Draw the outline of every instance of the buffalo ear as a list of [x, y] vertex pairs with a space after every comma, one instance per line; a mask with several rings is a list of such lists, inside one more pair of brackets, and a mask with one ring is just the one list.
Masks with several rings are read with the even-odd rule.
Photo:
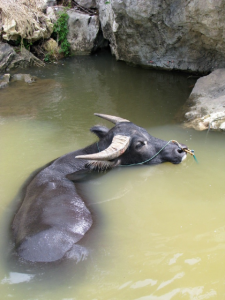
[[100, 139], [104, 137], [108, 134], [109, 129], [107, 127], [99, 125], [97, 125], [93, 126], [90, 130], [92, 132], [97, 135]]

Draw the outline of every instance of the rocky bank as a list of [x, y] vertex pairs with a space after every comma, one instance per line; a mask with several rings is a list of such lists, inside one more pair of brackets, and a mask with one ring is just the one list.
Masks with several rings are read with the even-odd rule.
[[[205, 73], [208, 73], [217, 68], [225, 67], [225, 2], [221, 0], [151, 0], [147, 1], [143, 0], [80, 0], [66, 2], [76, 3], [76, 7], [72, 9], [68, 10], [69, 19], [68, 23], [69, 27], [68, 39], [71, 44], [72, 54], [89, 54], [98, 49], [98, 44], [104, 44], [98, 37], [101, 31], [105, 41], [108, 41], [112, 53], [118, 60], [122, 60], [129, 63], [151, 68], [158, 68], [168, 70], [178, 70]], [[57, 0], [42, 0], [43, 4], [40, 9], [45, 13], [45, 18], [44, 22], [46, 29], [46, 33], [41, 25], [35, 32], [35, 37], [36, 41], [40, 32], [40, 38], [45, 39], [50, 37], [52, 30], [51, 22], [54, 23], [57, 17], [54, 16], [54, 11], [47, 8], [54, 6], [57, 11]], [[9, 41], [16, 32], [16, 24], [7, 25], [3, 23], [2, 30], [2, 36], [4, 41]], [[34, 41], [34, 36], [29, 38]]]
[[184, 117], [185, 119], [184, 126], [187, 127], [193, 128], [197, 130], [205, 130], [207, 129], [221, 131], [225, 131], [225, 69], [217, 69], [207, 76], [202, 77], [198, 79], [193, 90], [192, 91], [184, 109], [185, 112]]
[[[88, 55], [104, 47], [110, 47], [112, 53], [117, 60], [121, 60], [134, 65], [138, 65], [148, 68], [185, 71], [203, 75], [211, 73], [210, 75], [199, 79], [188, 100], [185, 113], [185, 126], [192, 127], [199, 130], [209, 128], [217, 130], [225, 130], [225, 123], [223, 119], [225, 115], [225, 70], [225, 42], [225, 1], [221, 0], [116, 0], [69, 0], [65, 1], [49, 0], [39, 0], [38, 19], [31, 31], [21, 30], [15, 20], [6, 23], [2, 9], [0, 17], [1, 38], [0, 43], [0, 73], [7, 72], [12, 68], [34, 66], [43, 66], [44, 63], [23, 47], [20, 52], [12, 46], [19, 35], [33, 44], [40, 40], [44, 51], [57, 57], [60, 49], [56, 38], [52, 36], [54, 25], [57, 21], [60, 11], [65, 11], [68, 15], [68, 32], [67, 37], [72, 55]], [[61, 6], [62, 2], [69, 4], [72, 8]], [[2, 86], [6, 86], [7, 76]]]
[[149, 1], [141, 0], [117, 0], [111, 1], [97, 0], [99, 11], [99, 15], [104, 37], [109, 40], [112, 53], [116, 56], [117, 59], [147, 67], [152, 67], [170, 70], [177, 70], [197, 72], [209, 72], [216, 68], [225, 66], [225, 2], [221, 0], [178, 0], [153, 0]]

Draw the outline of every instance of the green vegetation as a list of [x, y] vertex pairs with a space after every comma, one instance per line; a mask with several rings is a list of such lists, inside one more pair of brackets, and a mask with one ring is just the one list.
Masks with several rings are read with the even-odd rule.
[[53, 31], [57, 34], [57, 40], [60, 46], [61, 47], [60, 52], [63, 52], [64, 56], [69, 56], [70, 52], [70, 45], [68, 41], [67, 42], [68, 26], [68, 18], [69, 18], [68, 14], [64, 11], [59, 13], [59, 17], [56, 23], [55, 23]]
[[27, 41], [29, 40], [24, 39], [22, 40], [21, 38], [21, 47], [23, 45], [29, 52], [30, 50], [31, 45], [32, 47], [32, 42]]
[[53, 55], [53, 51], [49, 51], [51, 52], [46, 53], [44, 59], [43, 59], [47, 64], [47, 62], [51, 62], [55, 60]]
[[22, 49], [22, 47], [23, 47], [29, 51], [30, 51], [30, 47], [34, 44], [26, 39], [22, 39], [20, 35], [15, 42], [14, 40], [14, 46], [20, 46], [20, 49]]

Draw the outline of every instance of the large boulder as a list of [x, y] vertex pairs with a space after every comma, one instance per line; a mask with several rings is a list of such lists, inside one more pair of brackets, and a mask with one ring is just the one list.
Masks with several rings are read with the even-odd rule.
[[19, 40], [23, 41], [25, 39], [32, 43], [40, 39], [49, 39], [53, 31], [53, 25], [49, 18], [44, 14], [42, 10], [46, 10], [47, 6], [51, 3], [56, 3], [45, 0], [33, 1], [27, 1], [19, 0], [17, 1], [9, 0], [2, 3], [0, 0], [1, 29], [1, 35], [4, 40], [18, 42]]
[[79, 13], [72, 9], [71, 9], [66, 12], [69, 16], [68, 22], [68, 26], [69, 32], [67, 36], [67, 39], [70, 44], [71, 49], [71, 53], [75, 55], [87, 55], [91, 53], [97, 46], [96, 44], [99, 31], [100, 28], [99, 19], [97, 15], [90, 16], [89, 14]]
[[225, 41], [224, 37], [225, 19], [225, 2], [221, 0], [214, 1], [208, 0], [199, 0], [193, 1], [179, 0], [170, 0], [166, 1], [160, 0], [113, 0], [109, 1], [101, 0], [97, 0], [97, 4], [99, 11], [99, 15], [104, 37], [110, 41], [111, 50], [118, 60], [123, 60], [130, 63], [141, 65], [148, 67], [160, 68], [170, 70], [174, 69], [178, 70], [200, 72], [208, 72], [219, 67], [225, 67]]
[[225, 69], [217, 69], [207, 76], [202, 77], [198, 79], [194, 88], [185, 106], [189, 109], [185, 114], [185, 126], [193, 128], [197, 130], [203, 130], [209, 128], [213, 130], [225, 130]]
[[27, 29], [29, 26], [30, 30], [28, 35], [25, 31], [24, 33], [24, 28], [20, 26], [19, 29], [16, 20], [13, 19], [3, 24], [3, 39], [7, 41], [17, 41], [21, 36], [26, 39], [31, 43], [41, 39], [49, 39], [53, 31], [53, 25], [51, 21], [46, 17], [43, 17], [38, 19], [40, 20], [34, 24], [38, 26], [32, 26], [35, 27], [31, 29], [31, 25], [30, 28], [28, 22], [27, 23]]

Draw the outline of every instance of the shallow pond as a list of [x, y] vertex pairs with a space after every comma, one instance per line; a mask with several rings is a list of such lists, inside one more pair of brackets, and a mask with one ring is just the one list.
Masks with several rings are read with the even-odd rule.
[[[0, 138], [1, 142], [0, 157], [1, 226], [0, 255], [1, 262], [0, 273], [0, 299], [35, 300], [109, 300], [202, 299], [225, 299], [225, 190], [224, 181], [225, 159], [224, 153], [225, 137], [222, 133], [208, 133], [184, 129], [174, 122], [174, 117], [187, 98], [195, 81], [185, 74], [159, 72], [131, 67], [115, 60], [106, 54], [89, 57], [76, 57], [42, 69], [30, 69], [28, 72], [39, 77], [38, 81], [30, 85], [14, 82], [10, 87], [0, 91]], [[83, 196], [93, 214], [94, 226], [82, 243], [90, 249], [91, 254], [87, 260], [77, 264], [72, 261], [51, 265], [23, 265], [10, 260], [9, 226], [17, 205], [15, 197], [23, 183], [32, 171], [63, 154], [85, 146], [97, 140], [89, 131], [90, 127], [99, 123], [108, 126], [112, 125], [93, 116], [94, 112], [116, 115], [128, 119], [145, 128], [153, 135], [166, 140], [175, 139], [186, 144], [195, 151], [199, 165], [189, 156], [181, 165], [164, 164], [150, 167], [142, 166], [138, 167], [118, 168], [80, 185]]]

